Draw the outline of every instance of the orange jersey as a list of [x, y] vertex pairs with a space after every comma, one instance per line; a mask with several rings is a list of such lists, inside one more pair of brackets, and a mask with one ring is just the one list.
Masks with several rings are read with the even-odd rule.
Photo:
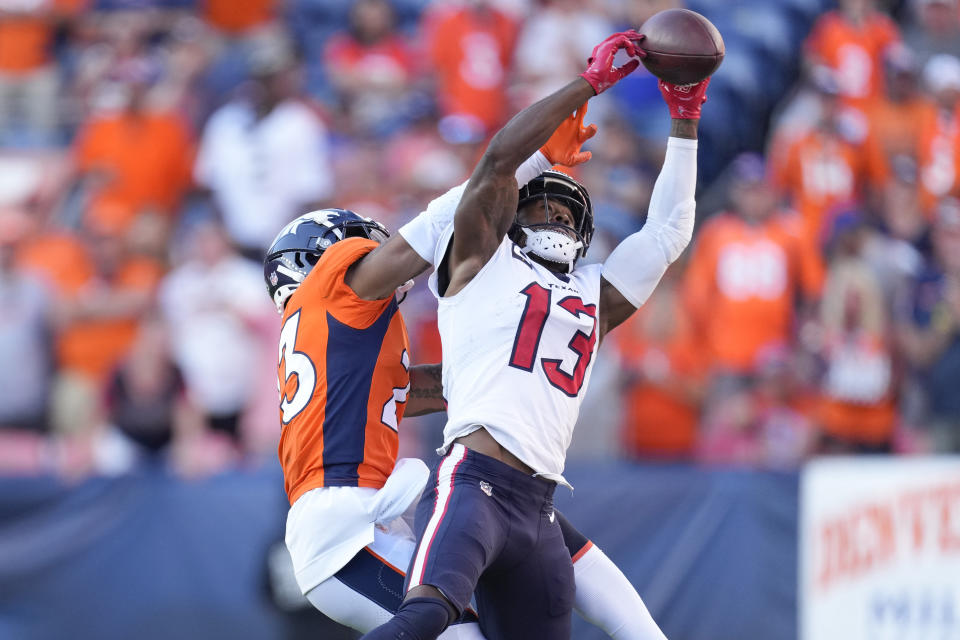
[[[56, 349], [57, 363], [60, 368], [82, 374], [94, 381], [103, 382], [127, 353], [137, 334], [140, 319], [135, 315], [121, 317], [77, 320], [63, 328], [57, 338]], [[48, 278], [61, 297], [74, 298], [85, 295], [87, 287], [98, 286], [95, 267], [90, 256], [80, 240], [68, 234], [54, 234], [31, 243], [18, 256], [24, 267]], [[144, 257], [131, 257], [124, 260], [110, 280], [99, 285], [118, 291], [153, 293], [163, 277], [163, 266], [155, 260]]]
[[47, 0], [47, 2], [35, 3], [37, 10], [22, 14], [5, 14], [0, 9], [0, 71], [9, 74], [20, 74], [35, 71], [53, 62], [51, 53], [53, 48], [57, 18], [75, 15], [89, 4], [88, 0]]
[[938, 202], [944, 197], [960, 195], [960, 108], [949, 115], [935, 109], [931, 109], [920, 126], [917, 148], [921, 205], [928, 216], [932, 214]]
[[54, 32], [52, 24], [43, 18], [23, 17], [11, 19], [7, 18], [0, 19], [0, 70], [9, 73], [26, 73], [41, 68], [50, 62], [49, 50], [52, 45]]
[[801, 289], [809, 300], [817, 296], [822, 285], [823, 269], [819, 256], [804, 238], [797, 219], [775, 216], [756, 226], [751, 226], [735, 215], [721, 214], [708, 222], [699, 235], [684, 282], [684, 298], [695, 327], [695, 334], [704, 342], [711, 364], [731, 371], [750, 372], [755, 368], [757, 354], [767, 345], [790, 342], [794, 310], [794, 299]]
[[819, 241], [825, 240], [824, 234], [829, 231], [827, 215], [833, 208], [858, 201], [867, 172], [865, 154], [858, 148], [838, 137], [814, 129], [790, 143], [788, 148], [774, 153], [773, 179], [776, 186], [788, 195], [794, 208], [802, 215], [809, 238]]
[[822, 16], [816, 23], [805, 45], [810, 54], [835, 71], [842, 96], [851, 103], [859, 106], [884, 94], [883, 54], [889, 46], [900, 40], [899, 30], [894, 22], [885, 14], [877, 12], [868, 18], [863, 25], [854, 25], [839, 12], [833, 11]]
[[457, 114], [474, 116], [491, 131], [503, 122], [507, 103], [506, 82], [517, 33], [517, 24], [508, 16], [492, 9], [486, 14], [438, 6], [426, 15], [425, 37], [429, 58], [435, 69], [438, 86], [438, 100], [444, 115]]
[[[137, 116], [121, 114], [93, 119], [82, 127], [74, 144], [74, 153], [77, 166], [83, 171], [105, 170], [110, 180], [94, 194], [87, 215], [87, 221], [104, 228], [120, 232], [127, 229], [136, 215], [146, 208], [158, 207], [163, 214], [171, 215], [176, 211], [181, 197], [190, 184], [194, 153], [190, 130], [176, 113], [148, 113]], [[144, 149], [151, 149], [149, 154], [142, 153]]]
[[[692, 335], [693, 327], [682, 311], [678, 299], [665, 299], [661, 290], [656, 297], [640, 308], [619, 333], [617, 343], [626, 371], [639, 371], [636, 382], [631, 382], [625, 393], [624, 421], [621, 430], [624, 445], [629, 453], [641, 457], [684, 457], [693, 451], [698, 434], [699, 405], [686, 388], [703, 378], [703, 358]], [[667, 321], [652, 316], [669, 314], [670, 330], [665, 332], [662, 325]]]
[[921, 128], [933, 108], [931, 104], [922, 98], [918, 98], [899, 103], [884, 99], [878, 100], [866, 110], [869, 129], [864, 145], [867, 169], [870, 179], [874, 186], [881, 187], [889, 180], [891, 173], [890, 161], [895, 157], [904, 156], [917, 159], [917, 142], [921, 134]]
[[[864, 444], [879, 445], [890, 441], [897, 425], [898, 409], [895, 394], [896, 384], [886, 339], [882, 335], [868, 335], [849, 341], [858, 344], [858, 348], [850, 355], [837, 355], [835, 342], [828, 337], [828, 371], [825, 377], [827, 381], [820, 396], [815, 415], [823, 431], [840, 439]], [[829, 382], [832, 378], [830, 365], [835, 359], [846, 360], [844, 368], [855, 368], [856, 374], [862, 378], [879, 381], [872, 390], [873, 397], [866, 396], [855, 399], [836, 397], [843, 394], [832, 388]], [[885, 381], [883, 376], [877, 373], [888, 370], [889, 380]]]
[[278, 383], [281, 390], [280, 402], [281, 436], [278, 450], [290, 504], [312, 488], [334, 486], [382, 487], [395, 464], [398, 448], [398, 425], [403, 415], [409, 382], [409, 341], [395, 297], [375, 301], [360, 299], [344, 281], [347, 268], [378, 245], [375, 241], [350, 237], [331, 246], [289, 300], [284, 313], [279, 350]]
[[278, 9], [278, 0], [244, 0], [240, 2], [233, 0], [205, 0], [202, 4], [202, 14], [210, 24], [225, 33], [231, 35], [237, 35], [270, 23], [274, 18]]

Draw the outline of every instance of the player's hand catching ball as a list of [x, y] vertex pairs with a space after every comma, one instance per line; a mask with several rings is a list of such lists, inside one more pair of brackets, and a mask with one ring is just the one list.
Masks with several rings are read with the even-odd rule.
[[594, 136], [597, 131], [596, 125], [583, 126], [583, 121], [587, 111], [587, 103], [585, 102], [569, 117], [558, 127], [544, 146], [539, 149], [552, 165], [560, 165], [571, 167], [581, 164], [589, 160], [592, 156], [590, 151], [581, 151], [582, 144]]
[[665, 101], [669, 107], [671, 118], [678, 119], [699, 119], [701, 115], [701, 107], [707, 101], [706, 90], [710, 81], [709, 77], [699, 82], [685, 85], [677, 85], [668, 83], [663, 80], [659, 80], [658, 86]]
[[619, 67], [613, 67], [614, 58], [619, 50], [623, 49], [630, 57], [643, 58], [647, 54], [637, 45], [645, 37], [633, 30], [612, 34], [595, 47], [588, 61], [588, 67], [584, 73], [580, 74], [593, 88], [598, 95], [635, 70], [640, 64], [639, 59], [632, 59]]

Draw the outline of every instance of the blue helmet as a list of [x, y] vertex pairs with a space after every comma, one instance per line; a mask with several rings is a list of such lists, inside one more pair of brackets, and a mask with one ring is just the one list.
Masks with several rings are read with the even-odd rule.
[[317, 263], [324, 251], [334, 243], [345, 238], [358, 237], [381, 240], [389, 236], [387, 229], [379, 223], [348, 210], [331, 208], [309, 212], [288, 223], [276, 237], [267, 252], [264, 262], [264, 276], [269, 294], [281, 314], [287, 301]]

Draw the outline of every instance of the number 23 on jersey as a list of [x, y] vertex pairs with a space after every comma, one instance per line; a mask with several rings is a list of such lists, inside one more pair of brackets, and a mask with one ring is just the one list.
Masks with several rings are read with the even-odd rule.
[[[278, 379], [278, 389], [280, 393], [281, 422], [284, 426], [288, 424], [305, 409], [315, 394], [317, 382], [317, 372], [314, 363], [306, 353], [296, 350], [296, 345], [301, 313], [300, 309], [287, 319], [283, 326], [279, 340], [278, 359], [279, 374]], [[409, 383], [404, 387], [393, 388], [383, 404], [380, 420], [385, 425], [396, 431], [398, 430], [398, 405], [406, 402], [410, 387]], [[408, 351], [404, 349], [401, 355], [401, 364], [405, 370], [409, 370], [410, 362]], [[295, 389], [291, 389], [291, 379], [296, 376]], [[280, 389], [280, 380], [284, 381]]]

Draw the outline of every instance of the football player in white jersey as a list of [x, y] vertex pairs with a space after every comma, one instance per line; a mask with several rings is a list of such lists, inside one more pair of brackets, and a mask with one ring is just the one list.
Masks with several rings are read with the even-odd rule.
[[425, 492], [417, 511], [418, 546], [408, 574], [405, 600], [392, 620], [363, 637], [373, 639], [433, 639], [466, 608], [475, 590], [483, 631], [490, 638], [569, 638], [574, 573], [553, 512], [552, 496], [556, 483], [567, 484], [562, 475], [566, 451], [589, 377], [598, 341], [643, 304], [667, 268], [688, 244], [694, 224], [697, 126], [708, 80], [689, 86], [660, 85], [673, 119], [666, 157], [652, 196], [646, 226], [620, 244], [603, 265], [575, 266], [588, 248], [593, 228], [592, 208], [585, 188], [563, 174], [548, 171], [519, 191], [513, 172], [577, 106], [608, 88], [639, 65], [635, 59], [618, 68], [613, 61], [618, 50], [640, 57], [639, 33], [627, 32], [613, 35], [595, 48], [586, 72], [563, 88], [517, 115], [494, 137], [466, 185], [452, 225], [443, 236], [432, 261], [439, 266], [430, 283], [439, 300], [439, 324], [444, 351], [443, 384], [448, 410], [441, 460], [432, 474], [433, 490]]
[[[287, 524], [287, 543], [297, 571], [297, 581], [312, 604], [332, 618], [360, 631], [368, 631], [390, 618], [402, 601], [404, 573], [414, 550], [414, 541], [393, 517], [419, 496], [428, 475], [425, 466], [421, 478], [414, 460], [400, 460], [385, 487], [379, 490], [335, 487], [336, 494], [322, 499], [324, 489], [308, 492], [294, 502]], [[633, 633], [637, 620], [652, 620], [635, 590], [611, 561], [558, 513], [566, 546], [577, 570], [577, 611], [619, 640], [658, 640], [662, 636]], [[264, 273], [267, 291], [282, 310], [309, 273], [334, 269], [327, 260], [319, 260], [335, 242], [366, 229], [362, 236], [380, 229], [374, 222], [339, 209], [307, 213], [282, 231], [267, 256]], [[444, 228], [453, 221], [455, 211], [466, 182], [431, 202], [426, 211], [402, 228], [399, 235], [381, 246], [390, 257], [382, 266], [357, 265], [360, 276], [349, 281], [353, 294], [342, 292], [332, 296], [320, 311], [327, 311], [336, 300], [348, 299], [358, 305], [355, 296], [381, 298], [377, 286], [395, 285], [427, 268]], [[547, 143], [516, 171], [517, 182], [525, 183], [552, 165], [574, 166], [590, 158], [589, 152], [581, 152], [581, 145], [595, 133], [596, 127], [583, 127], [584, 109], [564, 121]], [[440, 365], [410, 368], [411, 383], [404, 414], [444, 410], [440, 386]], [[470, 612], [443, 633], [442, 638], [483, 639], [474, 616]], [[368, 547], [356, 552], [367, 541], [344, 543], [344, 534], [352, 530], [357, 539], [371, 522], [363, 504], [372, 500], [378, 526]], [[305, 311], [316, 312], [316, 304], [298, 296], [299, 303]], [[298, 336], [298, 346], [309, 358], [312, 347]], [[287, 275], [292, 265], [298, 265], [298, 277], [291, 279]], [[297, 252], [303, 260], [291, 262], [283, 258]], [[337, 414], [326, 415], [331, 419], [349, 424]], [[418, 246], [415, 250], [403, 240], [408, 237]], [[303, 429], [291, 423], [286, 429]], [[324, 360], [321, 354], [313, 354], [315, 359]], [[330, 521], [339, 525], [331, 530]]]

